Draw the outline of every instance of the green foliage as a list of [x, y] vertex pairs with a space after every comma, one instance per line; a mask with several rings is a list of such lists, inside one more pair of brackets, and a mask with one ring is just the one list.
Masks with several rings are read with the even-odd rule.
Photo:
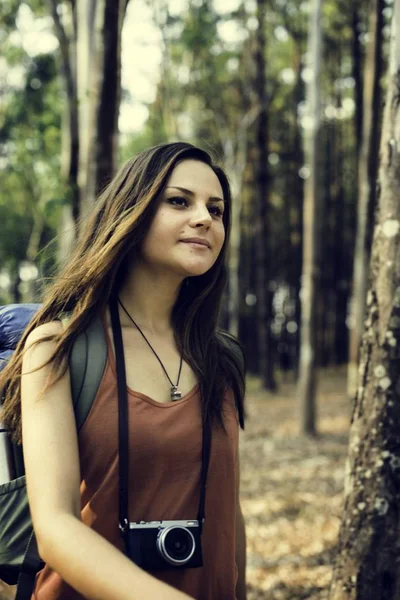
[[120, 165], [124, 164], [128, 159], [145, 149], [153, 145], [164, 142], [166, 140], [164, 139], [160, 141], [153, 135], [153, 130], [148, 126], [141, 132], [136, 134], [132, 134], [128, 136], [122, 141], [120, 151]]
[[[0, 269], [6, 269], [14, 279], [20, 263], [27, 258], [27, 252], [37, 252], [56, 231], [58, 220], [58, 205], [63, 197], [59, 182], [60, 161], [61, 121], [60, 84], [54, 54], [28, 55], [23, 47], [14, 43], [6, 45], [3, 57], [6, 61], [8, 72], [12, 75], [18, 68], [18, 77], [13, 85], [6, 86], [0, 111], [0, 220], [2, 224], [2, 234], [0, 238]], [[20, 2], [6, 2], [2, 5], [0, 30], [9, 32], [17, 27]], [[43, 2], [32, 3], [39, 11], [43, 11]], [[37, 241], [31, 237], [35, 231], [40, 231]]]
[[0, 5], [0, 19], [1, 27], [2, 31], [13, 30], [16, 26], [16, 20], [18, 9], [21, 3], [21, 0], [3, 0]]

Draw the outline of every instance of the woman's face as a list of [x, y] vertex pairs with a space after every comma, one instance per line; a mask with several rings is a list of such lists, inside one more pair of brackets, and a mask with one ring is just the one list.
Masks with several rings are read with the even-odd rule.
[[[141, 261], [153, 269], [170, 271], [182, 277], [202, 275], [214, 265], [222, 248], [226, 236], [222, 217], [224, 210], [223, 190], [217, 176], [211, 168], [203, 162], [195, 160], [185, 160], [176, 166], [167, 183], [152, 223], [141, 248]], [[188, 238], [198, 238], [207, 245], [194, 244], [187, 242]]]

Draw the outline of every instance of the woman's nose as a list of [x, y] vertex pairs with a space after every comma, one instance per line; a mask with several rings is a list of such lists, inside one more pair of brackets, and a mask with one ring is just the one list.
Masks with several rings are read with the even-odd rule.
[[191, 220], [192, 224], [198, 225], [199, 224], [205, 224], [209, 225], [212, 221], [212, 217], [207, 207], [205, 206], [200, 206], [193, 207], [193, 211]]

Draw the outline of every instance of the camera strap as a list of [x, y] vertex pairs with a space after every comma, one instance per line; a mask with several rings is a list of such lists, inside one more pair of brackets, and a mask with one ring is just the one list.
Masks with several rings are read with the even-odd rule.
[[[119, 526], [121, 531], [124, 536], [129, 528], [128, 505], [129, 483], [129, 435], [127, 389], [124, 352], [117, 297], [112, 294], [109, 305], [115, 352], [117, 378], [118, 404], [119, 468]], [[200, 498], [197, 519], [199, 523], [199, 529], [201, 534], [205, 513], [206, 488], [211, 448], [211, 426], [208, 418], [205, 422], [203, 417], [202, 436], [202, 461]]]

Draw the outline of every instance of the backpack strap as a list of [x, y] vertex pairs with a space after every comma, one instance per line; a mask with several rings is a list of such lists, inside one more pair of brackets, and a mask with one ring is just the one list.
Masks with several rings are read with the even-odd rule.
[[107, 357], [107, 344], [100, 314], [96, 316], [84, 332], [78, 336], [72, 348], [69, 363], [70, 368], [71, 386], [77, 429], [79, 432], [89, 413], [97, 393], [105, 368]]
[[17, 592], [14, 600], [28, 600], [31, 596], [33, 592], [37, 572], [42, 568], [43, 564], [39, 556], [37, 546], [36, 538], [32, 530], [24, 557], [23, 563], [18, 577]]

